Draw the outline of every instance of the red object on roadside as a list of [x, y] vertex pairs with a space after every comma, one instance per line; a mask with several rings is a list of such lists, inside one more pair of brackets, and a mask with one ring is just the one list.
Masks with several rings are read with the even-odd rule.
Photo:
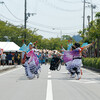
[[82, 68], [81, 70], [81, 75], [83, 75]]

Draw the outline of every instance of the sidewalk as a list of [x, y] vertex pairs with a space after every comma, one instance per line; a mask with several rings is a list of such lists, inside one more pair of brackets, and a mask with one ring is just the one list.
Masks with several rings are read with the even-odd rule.
[[16, 65], [6, 65], [4, 66], [0, 65], [0, 73], [11, 69], [16, 68]]

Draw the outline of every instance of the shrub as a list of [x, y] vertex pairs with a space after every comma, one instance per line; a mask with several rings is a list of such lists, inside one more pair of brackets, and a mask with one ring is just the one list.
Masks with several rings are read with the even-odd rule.
[[100, 69], [100, 58], [83, 58], [83, 65], [84, 65], [88, 67], [97, 68], [95, 69]]

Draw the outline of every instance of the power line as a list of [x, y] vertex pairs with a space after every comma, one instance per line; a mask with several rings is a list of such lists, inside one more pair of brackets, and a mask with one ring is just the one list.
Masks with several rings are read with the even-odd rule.
[[[59, 34], [59, 32], [53, 32], [40, 29], [37, 31], [40, 31], [48, 33]], [[65, 32], [64, 34], [75, 35], [73, 34], [77, 32], [71, 32], [67, 33]]]
[[[62, 11], [71, 12], [75, 12], [83, 10], [81, 9], [73, 10], [61, 8], [51, 3], [46, 1], [47, 2], [43, 2], [46, 4], [58, 10]], [[40, 0], [40, 1], [41, 1], [42, 0]]]
[[[58, 27], [45, 25], [38, 23], [34, 22], [30, 21], [32, 22], [28, 22], [29, 24], [37, 26], [44, 28], [50, 29], [61, 30], [70, 30], [78, 28], [79, 27]], [[20, 22], [25, 22], [21, 20], [20, 21], [16, 21], [4, 16], [5, 15], [0, 14], [0, 16], [1, 16], [6, 19], [10, 21], [19, 23]]]
[[[39, 28], [39, 29], [37, 27], [38, 31], [45, 32], [45, 33], [59, 34], [59, 32], [52, 32], [52, 31], [47, 31], [47, 30], [44, 30]], [[6, 19], [14, 22], [19, 22], [19, 21], [12, 20], [4, 16], [4, 15], [0, 14], [0, 16], [2, 16], [3, 18], [6, 18]], [[73, 35], [73, 33], [75, 33], [75, 32], [64, 33], [64, 34], [70, 34]], [[33, 28], [35, 29], [36, 28], [28, 25], [28, 27]], [[72, 34], [71, 33], [72, 33]]]
[[[52, 31], [47, 31], [47, 30], [44, 30], [39, 28], [39, 29], [37, 27], [38, 31], [46, 32], [46, 33], [59, 34], [59, 32], [52, 32]], [[69, 32], [69, 33], [67, 33], [65, 32], [64, 34], [70, 34], [70, 35], [73, 35], [73, 33], [76, 33], [76, 32]], [[28, 27], [36, 29], [34, 27], [28, 25]], [[72, 33], [72, 34], [71, 34]]]
[[4, 5], [9, 12], [14, 18], [18, 20], [23, 20], [18, 18], [10, 11], [10, 10], [4, 2]]
[[1, 16], [6, 19], [13, 22], [18, 22], [18, 23], [23, 21], [16, 21], [4, 16], [5, 15], [0, 14], [0, 16]]
[[[33, 24], [34, 24], [34, 25], [42, 27], [51, 29], [54, 28], [57, 30], [69, 30], [69, 28], [72, 29], [71, 27], [59, 27], [49, 26], [37, 23], [33, 22], [34, 23], [30, 22], [28, 23]], [[12, 16], [18, 20], [23, 21], [23, 20], [16, 17], [10, 10], [5, 3], [4, 4], [6, 8]], [[14, 22], [18, 22], [19, 21], [14, 21], [6, 17], [5, 18], [7, 19]]]
[[41, 27], [50, 29], [63, 30], [70, 30], [75, 28], [79, 28], [77, 27], [58, 27], [45, 25], [39, 23], [31, 22], [33, 21], [29, 22], [29, 24], [34, 25]]
[[82, 3], [78, 1], [73, 1], [75, 2], [71, 1], [61, 0], [57, 0], [65, 3], [75, 4], [76, 3]]
[[[37, 23], [33, 22], [32, 24], [32, 22], [28, 22], [33, 25], [34, 24], [34, 25], [42, 27], [51, 29], [55, 28], [57, 30], [68, 30], [72, 29], [72, 27], [59, 27], [49, 26]], [[19, 20], [21, 21], [19, 22], [24, 21], [23, 20], [16, 17], [9, 9], [6, 5], [4, 2], [4, 4], [5, 6], [12, 16], [18, 20]], [[2, 15], [3, 17], [11, 21], [16, 22], [18, 22], [20, 21], [16, 21], [12, 20]], [[70, 28], [71, 29], [69, 29], [69, 28]]]

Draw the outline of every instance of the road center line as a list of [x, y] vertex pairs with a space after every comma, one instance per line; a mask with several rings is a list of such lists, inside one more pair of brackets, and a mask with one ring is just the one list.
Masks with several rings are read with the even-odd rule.
[[53, 81], [49, 80], [47, 82], [47, 89], [46, 100], [53, 100], [53, 95], [52, 86], [52, 82]]
[[51, 72], [48, 72], [48, 74], [51, 74]]
[[48, 75], [48, 78], [51, 78], [51, 75]]

